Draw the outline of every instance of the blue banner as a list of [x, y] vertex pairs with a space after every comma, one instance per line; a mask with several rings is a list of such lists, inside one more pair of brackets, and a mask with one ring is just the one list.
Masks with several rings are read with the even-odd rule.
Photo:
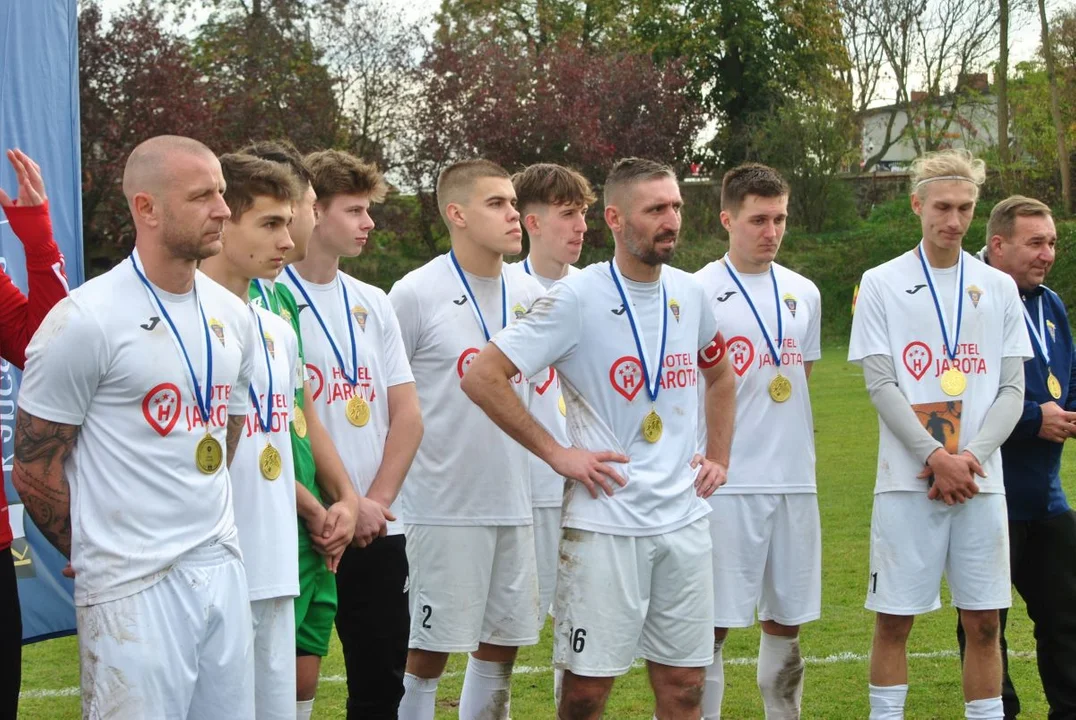
[[[0, 47], [0, 150], [17, 147], [40, 164], [47, 191], [56, 243], [66, 259], [66, 271], [71, 288], [84, 281], [81, 204], [77, 0], [0, 0], [0, 26], [3, 38]], [[44, 539], [23, 511], [10, 481], [13, 447], [15, 401], [19, 380], [18, 370], [0, 360], [0, 443], [5, 483], [15, 541], [12, 546], [22, 612], [24, 643], [74, 633], [73, 582], [60, 574], [67, 561]], [[25, 293], [26, 289], [25, 263], [21, 244], [6, 224], [0, 224], [0, 265]], [[17, 191], [16, 176], [6, 159], [0, 158], [0, 184], [13, 198]]]

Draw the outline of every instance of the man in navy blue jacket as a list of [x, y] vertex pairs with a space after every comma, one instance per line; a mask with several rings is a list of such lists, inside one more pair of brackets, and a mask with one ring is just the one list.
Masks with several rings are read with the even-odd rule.
[[[1050, 711], [1049, 720], [1076, 720], [1076, 515], [1069, 505], [1060, 482], [1060, 465], [1064, 442], [1076, 434], [1076, 365], [1073, 361], [1073, 342], [1064, 301], [1042, 283], [1055, 260], [1056, 231], [1049, 207], [1034, 199], [1014, 195], [994, 206], [987, 227], [987, 243], [979, 258], [1014, 278], [1020, 291], [1035, 357], [1025, 362], [1025, 398], [1023, 414], [1007, 441], [1001, 446], [1009, 522], [1011, 574], [1014, 585], [1023, 598], [1034, 627], [1038, 668]], [[1006, 659], [1003, 692], [1005, 718], [1014, 718], [1020, 712], [1019, 702], [1008, 672]], [[1002, 655], [1006, 658], [1005, 626], [1007, 613], [1003, 610], [1000, 617]], [[963, 655], [965, 637], [958, 620], [958, 637]]]

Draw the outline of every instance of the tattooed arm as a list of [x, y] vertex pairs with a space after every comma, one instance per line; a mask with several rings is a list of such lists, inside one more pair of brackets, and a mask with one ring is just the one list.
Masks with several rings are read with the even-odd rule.
[[227, 464], [229, 468], [232, 463], [236, 449], [241, 437], [246, 418], [244, 415], [229, 415], [228, 417], [226, 442]]
[[64, 473], [64, 463], [71, 453], [78, 435], [79, 426], [46, 421], [29, 414], [20, 408], [17, 413], [14, 445], [15, 449], [12, 481], [27, 511], [42, 534], [66, 557], [70, 558], [71, 545], [70, 488]]

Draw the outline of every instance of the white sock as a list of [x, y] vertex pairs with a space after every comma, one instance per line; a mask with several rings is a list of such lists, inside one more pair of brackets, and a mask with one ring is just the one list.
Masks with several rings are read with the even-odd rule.
[[562, 691], [564, 675], [564, 669], [554, 668], [553, 675], [553, 684], [555, 708], [559, 708], [559, 705]]
[[869, 687], [870, 713], [869, 720], [904, 720], [904, 705], [908, 690], [908, 684], [889, 686], [876, 686], [872, 684]]
[[757, 682], [762, 695], [767, 720], [798, 720], [800, 716], [800, 708], [803, 686], [804, 662], [801, 656], [798, 637], [788, 637], [772, 635], [762, 632], [760, 642], [757, 669]]
[[720, 720], [724, 688], [723, 649], [724, 639], [714, 642], [714, 654], [712, 664], [706, 668], [704, 691], [702, 702], [702, 720]]
[[965, 718], [968, 720], [1003, 720], [1004, 716], [1003, 698], [999, 696], [994, 698], [980, 699], [965, 703]]
[[314, 703], [314, 699], [296, 702], [296, 716], [297, 720], [310, 720]]
[[404, 695], [401, 701], [398, 712], [398, 720], [433, 720], [435, 712], [436, 697], [439, 678], [424, 679], [409, 673], [405, 673], [403, 684], [404, 688]]
[[467, 666], [459, 704], [459, 720], [508, 720], [510, 707], [512, 662], [501, 663], [480, 660], [470, 655]]

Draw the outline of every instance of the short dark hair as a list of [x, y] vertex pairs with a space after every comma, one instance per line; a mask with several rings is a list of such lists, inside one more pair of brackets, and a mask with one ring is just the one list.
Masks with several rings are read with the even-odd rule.
[[444, 218], [448, 204], [460, 202], [463, 194], [468, 192], [477, 180], [488, 177], [511, 179], [510, 174], [500, 165], [492, 161], [482, 158], [476, 158], [456, 162], [445, 168], [439, 175], [436, 188], [436, 194], [439, 210]]
[[283, 165], [243, 153], [228, 153], [219, 158], [226, 186], [224, 198], [232, 214], [231, 221], [236, 222], [252, 207], [258, 197], [270, 197], [280, 201], [293, 202], [299, 199], [301, 192], [298, 182], [290, 170]]
[[747, 196], [752, 194], [766, 199], [790, 195], [790, 186], [777, 170], [759, 163], [745, 163], [730, 170], [723, 175], [721, 191], [721, 209], [733, 213], [738, 212]]
[[278, 140], [255, 141], [237, 151], [263, 159], [285, 165], [292, 171], [302, 184], [313, 185], [313, 175], [299, 152], [290, 141], [283, 139]]
[[676, 178], [676, 174], [671, 166], [644, 158], [630, 157], [618, 160], [613, 166], [606, 178], [603, 192], [605, 205], [612, 205], [612, 198], [615, 193], [622, 188], [643, 181], [658, 179], [664, 177]]
[[373, 203], [381, 203], [388, 194], [389, 187], [375, 164], [366, 162], [349, 153], [336, 150], [321, 150], [309, 154], [303, 159], [312, 174], [312, 184], [321, 205], [327, 206], [336, 194], [351, 194], [368, 196]]
[[529, 207], [542, 204], [551, 205], [588, 206], [595, 202], [596, 197], [587, 179], [576, 170], [552, 163], [538, 163], [529, 166], [522, 171], [514, 174], [511, 178], [517, 195], [517, 206], [521, 214], [525, 214]]

